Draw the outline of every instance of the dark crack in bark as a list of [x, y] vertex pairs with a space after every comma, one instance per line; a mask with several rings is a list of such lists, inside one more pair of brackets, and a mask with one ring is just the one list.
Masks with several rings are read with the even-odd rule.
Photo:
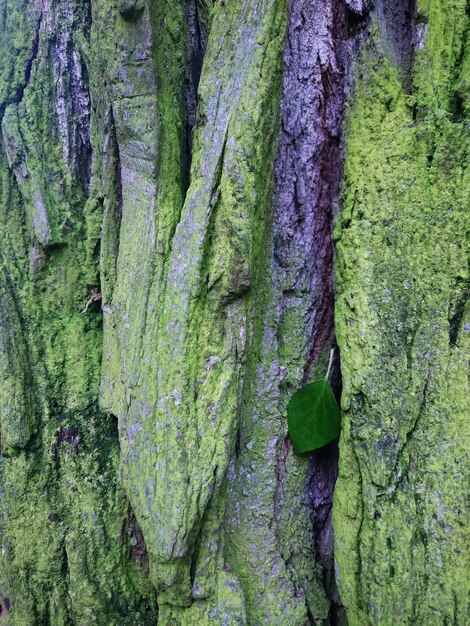
[[[344, 2], [340, 0], [291, 0], [289, 4], [289, 26], [284, 61], [283, 92], [281, 104], [281, 127], [279, 149], [275, 170], [276, 201], [273, 226], [274, 240], [274, 256], [282, 299], [280, 305], [280, 316], [294, 302], [301, 302], [309, 341], [302, 382], [309, 382], [313, 369], [328, 349], [335, 347], [334, 330], [334, 303], [332, 223], [340, 198], [344, 141], [343, 128], [346, 102], [352, 86], [351, 67], [363, 33], [369, 22], [370, 2]], [[342, 618], [345, 610], [341, 607], [335, 580], [331, 511], [338, 464], [338, 445], [334, 442], [311, 456], [310, 478], [307, 482], [306, 496], [312, 519], [316, 562], [322, 571], [325, 590], [331, 604], [329, 622], [334, 625]], [[336, 348], [331, 377], [332, 386], [339, 398], [341, 381], [338, 350]]]
[[377, 0], [377, 17], [379, 24], [385, 35], [385, 39], [389, 42], [397, 64], [401, 71], [402, 75], [402, 79], [406, 90], [411, 90], [411, 72], [416, 42], [416, 0]]
[[41, 25], [42, 21], [42, 13], [38, 19], [36, 26], [34, 38], [33, 42], [32, 47], [31, 55], [26, 65], [25, 72], [25, 78], [23, 83], [17, 88], [16, 98], [15, 102], [19, 104], [23, 99], [25, 90], [29, 84], [31, 78], [32, 68], [33, 64], [37, 57], [39, 52], [40, 32]]
[[[34, 36], [31, 47], [31, 53], [28, 59], [25, 67], [24, 80], [17, 88], [14, 97], [4, 102], [0, 105], [0, 121], [2, 120], [7, 107], [12, 104], [20, 104], [24, 97], [24, 93], [30, 82], [32, 71], [34, 61], [37, 59], [39, 53], [40, 35], [40, 30], [42, 22], [42, 14], [40, 14], [36, 23], [34, 34]], [[3, 21], [6, 22], [6, 16]], [[6, 9], [6, 2], [5, 4], [5, 11]]]
[[188, 38], [187, 47], [187, 68], [184, 95], [184, 105], [186, 126], [184, 139], [185, 143], [184, 150], [184, 178], [183, 183], [185, 193], [189, 186], [189, 181], [192, 156], [192, 133], [197, 121], [197, 93], [202, 67], [206, 46], [206, 36], [200, 15], [199, 0], [188, 0], [186, 10], [186, 18]]
[[453, 347], [457, 345], [459, 334], [461, 330], [462, 324], [465, 314], [467, 304], [470, 298], [470, 280], [457, 279], [455, 289], [454, 288], [455, 297], [450, 307], [449, 314], [449, 346]]

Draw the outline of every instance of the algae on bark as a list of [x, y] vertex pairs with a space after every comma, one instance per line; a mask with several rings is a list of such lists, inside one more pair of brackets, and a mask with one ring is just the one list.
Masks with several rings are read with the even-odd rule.
[[340, 472], [335, 496], [334, 525], [340, 590], [351, 624], [446, 623], [464, 624], [467, 618], [468, 484], [468, 375], [469, 335], [465, 320], [468, 315], [469, 230], [468, 209], [470, 199], [468, 91], [468, 18], [465, 2], [418, 2], [418, 27], [423, 35], [416, 50], [409, 87], [375, 26], [358, 68], [355, 96], [348, 117], [343, 210], [336, 229], [337, 273], [336, 332], [342, 355], [344, 427], [340, 448]]
[[[290, 394], [306, 379], [323, 368], [333, 340], [331, 217], [340, 187], [342, 112], [349, 78], [347, 53], [355, 47], [355, 32], [349, 32], [346, 7], [332, 3], [261, 1], [220, 3], [199, 27], [200, 34], [210, 24], [198, 93], [198, 108], [187, 190], [181, 166], [189, 163], [184, 134], [192, 115], [181, 62], [203, 46], [194, 39], [194, 13], [178, 3], [144, 7], [138, 18], [116, 26], [124, 52], [112, 67], [110, 95], [116, 127], [115, 157], [119, 156], [121, 212], [118, 244], [102, 251], [102, 267], [116, 267], [114, 286], [106, 297], [101, 406], [119, 418], [123, 483], [144, 533], [163, 623], [305, 623], [308, 619], [327, 620], [333, 603], [340, 603], [331, 580], [326, 593], [321, 576], [333, 576], [330, 514], [334, 469], [325, 470], [326, 485], [316, 520], [311, 499], [317, 497], [309, 459], [293, 457], [287, 437], [286, 409]], [[99, 41], [115, 37], [109, 15], [98, 11], [93, 22]], [[146, 94], [156, 90], [155, 98], [140, 102], [144, 76]], [[323, 533], [316, 549], [313, 528], [316, 523]], [[135, 41], [142, 45], [138, 65], [133, 59]], [[284, 111], [284, 126], [278, 141], [279, 108]], [[309, 75], [315, 76], [304, 95], [304, 82]], [[133, 107], [121, 121], [119, 111]], [[285, 99], [279, 107], [282, 81]]]
[[[468, 199], [469, 32], [464, 0], [419, 0], [416, 15], [412, 0], [378, 0], [372, 19], [368, 0], [0, 0], [0, 531], [0, 622], [14, 626], [117, 624], [324, 624], [465, 623], [465, 504], [468, 437], [466, 411], [468, 344]], [[336, 443], [305, 457], [293, 455], [287, 432], [287, 401], [301, 385], [324, 374], [336, 333], [341, 355], [343, 423], [340, 472], [334, 507], [335, 556], [330, 512], [338, 464]], [[336, 214], [336, 329], [333, 324], [334, 295], [332, 222]], [[335, 359], [332, 384], [340, 392], [339, 359]]]
[[92, 288], [99, 286], [98, 258], [95, 249], [99, 240], [99, 208], [87, 202], [91, 164], [88, 68], [90, 14], [88, 3], [87, 2], [1, 3], [2, 115], [0, 235], [1, 241], [1, 320], [0, 367], [2, 378], [1, 404], [0, 521], [1, 530], [0, 577], [2, 623], [23, 626], [35, 624], [137, 624], [156, 622], [156, 604], [152, 588], [131, 560], [128, 529], [129, 508], [118, 481], [119, 452], [114, 422], [97, 408], [102, 334], [99, 308], [81, 314]]

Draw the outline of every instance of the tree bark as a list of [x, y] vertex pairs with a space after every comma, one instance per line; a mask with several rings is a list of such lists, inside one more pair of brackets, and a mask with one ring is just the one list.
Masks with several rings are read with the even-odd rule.
[[[0, 623], [15, 626], [164, 625], [326, 625], [465, 624], [467, 619], [468, 487], [469, 229], [468, 225], [470, 81], [469, 16], [465, 0], [135, 0], [0, 0], [0, 531]], [[286, 419], [289, 398], [305, 383], [325, 376], [331, 349], [335, 352], [330, 380], [343, 410], [341, 439], [305, 456], [293, 455]]]

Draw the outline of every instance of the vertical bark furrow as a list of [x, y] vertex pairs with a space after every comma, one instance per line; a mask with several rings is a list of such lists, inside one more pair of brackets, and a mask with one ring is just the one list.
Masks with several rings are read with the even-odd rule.
[[411, 73], [415, 47], [416, 45], [416, 0], [377, 0], [377, 8], [376, 13], [379, 26], [382, 30], [385, 44], [389, 46], [397, 66], [400, 70], [405, 88], [408, 92], [411, 86]]
[[183, 178], [183, 184], [185, 194], [189, 186], [191, 161], [192, 159], [192, 138], [193, 130], [197, 122], [197, 93], [207, 41], [207, 35], [201, 14], [201, 0], [188, 0], [186, 10], [186, 19], [188, 36], [186, 62], [187, 66], [187, 71], [185, 91], [185, 114], [186, 120], [185, 143], [185, 154], [183, 160], [183, 164], [185, 171]]
[[[294, 328], [302, 329], [302, 340], [297, 348], [298, 370], [292, 369], [292, 359], [281, 361], [288, 372], [287, 380], [291, 390], [310, 380], [313, 375], [324, 376], [330, 349], [335, 349], [334, 324], [333, 245], [333, 216], [337, 213], [342, 176], [344, 112], [352, 81], [352, 67], [363, 29], [367, 24], [367, 6], [353, 6], [360, 16], [360, 28], [357, 22], [352, 26], [348, 18], [348, 7], [342, 2], [305, 2], [293, 0], [289, 4], [289, 23], [284, 62], [281, 129], [278, 155], [275, 169], [276, 199], [273, 225], [275, 272], [276, 285], [282, 295], [278, 305], [280, 332], [284, 332], [284, 319], [289, 319], [287, 334]], [[331, 525], [331, 512], [338, 460], [337, 445], [333, 443], [325, 449], [311, 455], [310, 478], [306, 487], [306, 497], [311, 514], [315, 558], [328, 599], [332, 602], [330, 619], [335, 620], [336, 604], [339, 600], [334, 578], [333, 537]], [[335, 354], [331, 379], [334, 389], [340, 394], [339, 354]], [[313, 618], [319, 618], [313, 609]]]
[[[0, 0], [0, 622], [13, 626], [223, 626], [388, 625], [465, 623], [468, 465], [468, 250], [470, 67], [468, 0], [278, 0]], [[308, 381], [325, 376], [331, 348], [335, 353], [329, 380], [344, 409], [341, 440], [307, 455], [294, 455], [287, 427], [288, 404], [294, 392]]]
[[32, 48], [30, 56], [27, 62], [24, 74], [24, 82], [17, 87], [15, 102], [18, 104], [20, 104], [24, 96], [24, 92], [28, 85], [31, 78], [33, 63], [36, 59], [38, 55], [39, 49], [40, 35], [40, 31], [42, 19], [42, 14], [40, 14], [36, 25], [34, 39], [32, 44]]

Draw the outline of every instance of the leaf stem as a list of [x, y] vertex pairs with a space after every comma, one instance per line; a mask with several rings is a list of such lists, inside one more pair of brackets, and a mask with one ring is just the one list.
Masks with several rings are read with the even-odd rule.
[[329, 378], [330, 371], [332, 366], [335, 349], [333, 347], [330, 351], [330, 354], [328, 367], [326, 375], [326, 380], [330, 379]]

